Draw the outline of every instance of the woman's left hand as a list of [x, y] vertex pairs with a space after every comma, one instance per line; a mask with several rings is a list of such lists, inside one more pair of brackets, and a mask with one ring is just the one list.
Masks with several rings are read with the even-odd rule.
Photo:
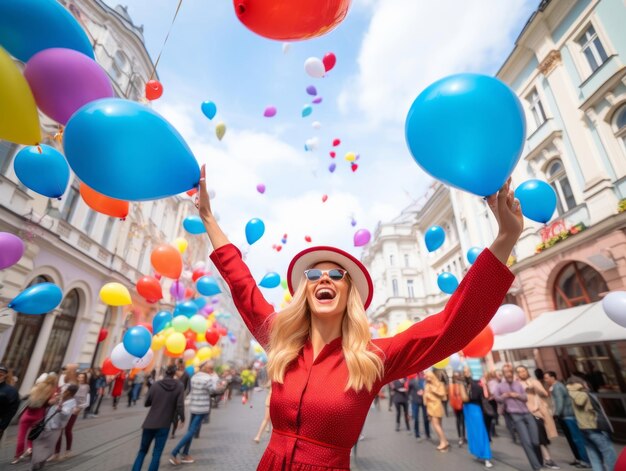
[[523, 217], [519, 201], [514, 196], [514, 192], [511, 188], [511, 177], [496, 194], [489, 196], [486, 201], [495, 218], [498, 223], [499, 229], [499, 236], [511, 239], [517, 240], [521, 234], [523, 227]]

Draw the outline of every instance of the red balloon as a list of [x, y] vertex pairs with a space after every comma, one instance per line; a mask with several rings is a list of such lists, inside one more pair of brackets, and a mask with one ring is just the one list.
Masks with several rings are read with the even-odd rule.
[[208, 329], [205, 334], [205, 337], [207, 341], [210, 345], [215, 346], [219, 340], [219, 335], [217, 331], [216, 330], [212, 328], [213, 329]]
[[312, 241], [312, 238], [311, 237], [307, 235], [306, 237], [305, 235], [305, 241], [309, 243], [313, 242]]
[[336, 157], [336, 153], [334, 151], [330, 151], [330, 157], [334, 159]]
[[340, 145], [341, 143], [340, 139], [336, 138], [335, 138], [332, 143], [333, 147], [334, 145], [335, 147]]
[[150, 333], [151, 334], [153, 334], [153, 328], [151, 324], [149, 323], [141, 322], [143, 323], [138, 323], [137, 326], [142, 326], [146, 328]]
[[191, 341], [195, 341], [197, 338], [197, 333], [190, 329], [188, 329], [188, 330], [184, 332], [184, 335], [187, 340], [187, 342]]
[[479, 333], [466, 347], [461, 350], [466, 357], [477, 358], [482, 358], [490, 352], [494, 343], [494, 335], [491, 327], [487, 326], [484, 330]]
[[121, 370], [117, 368], [112, 364], [111, 360], [107, 357], [104, 361], [101, 368], [103, 374], [106, 375], [115, 375], [121, 372]]
[[351, 0], [232, 0], [238, 18], [247, 28], [259, 35], [273, 40], [303, 40], [320, 36], [334, 29], [346, 16]]
[[186, 191], [186, 194], [189, 196], [193, 196], [198, 192], [197, 188], [193, 188], [190, 190]]
[[195, 343], [195, 339], [193, 340], [192, 340], [188, 338], [186, 344], [185, 350], [189, 350], [190, 349], [196, 351], [197, 351], [197, 348]]
[[354, 163], [353, 164], [352, 162], [351, 167], [352, 172], [356, 172], [356, 171], [358, 168], [358, 164]]
[[328, 198], [328, 197], [325, 193], [322, 197], [322, 202], [326, 202]]
[[626, 471], [626, 448], [624, 448], [620, 454], [615, 465], [614, 470], [615, 471]]
[[279, 244], [276, 248], [276, 251], [279, 252], [282, 250], [282, 246], [280, 245]]
[[195, 293], [196, 292], [192, 289], [188, 287], [185, 290], [185, 292], [184, 297], [188, 299], [193, 298]]
[[161, 97], [163, 93], [163, 86], [159, 81], [155, 80], [150, 80], [146, 83], [145, 90], [145, 94], [147, 99], [152, 101], [157, 99]]
[[219, 326], [216, 330], [220, 336], [224, 336], [227, 335], [228, 331], [225, 327], [221, 326]]
[[155, 279], [160, 280], [161, 280], [161, 276], [162, 277], [160, 274], [155, 272], [154, 277]]
[[200, 277], [205, 276], [205, 271], [202, 269], [197, 269], [192, 272], [192, 279], [195, 283]]
[[108, 335], [108, 330], [104, 328], [101, 328], [99, 333], [97, 343], [99, 343], [105, 340]]
[[335, 65], [336, 63], [336, 57], [334, 53], [330, 52], [323, 57], [323, 62], [326, 72], [330, 71]]
[[140, 278], [136, 284], [136, 288], [138, 293], [143, 297], [150, 303], [155, 303], [163, 298], [162, 288], [159, 282], [155, 277], [145, 276]]

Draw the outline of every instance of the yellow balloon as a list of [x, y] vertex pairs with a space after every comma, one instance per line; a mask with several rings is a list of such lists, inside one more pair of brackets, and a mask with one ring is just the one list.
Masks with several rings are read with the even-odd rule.
[[200, 348], [197, 352], [196, 356], [200, 361], [204, 361], [209, 359], [211, 356], [211, 351], [210, 347], [204, 347]]
[[224, 136], [226, 132], [226, 125], [222, 122], [221, 122], [217, 124], [215, 129], [215, 133], [219, 141], [220, 140], [221, 141]]
[[175, 238], [174, 245], [178, 250], [182, 255], [186, 250], [188, 246], [188, 241], [184, 238], [180, 237], [176, 239]]
[[292, 300], [293, 299], [291, 294], [287, 291], [284, 295], [284, 301], [287, 303], [291, 302]]
[[202, 343], [206, 342], [205, 333], [198, 333], [196, 339], [197, 342]]
[[153, 351], [157, 351], [161, 349], [165, 344], [165, 337], [159, 334], [153, 336], [152, 341], [151, 348]]
[[402, 321], [396, 328], [396, 334], [403, 332], [413, 325], [413, 322], [407, 319], [407, 320]]
[[27, 145], [34, 145], [39, 143], [42, 139], [37, 108], [31, 89], [20, 70], [5, 50], [0, 46], [0, 138], [15, 143]]
[[178, 332], [174, 332], [167, 337], [165, 341], [165, 346], [169, 353], [177, 355], [181, 353], [185, 350], [186, 344], [186, 339], [183, 334]]
[[100, 299], [106, 304], [112, 306], [122, 306], [132, 304], [132, 300], [128, 289], [123, 285], [116, 282], [108, 283], [103, 286], [100, 291]]
[[356, 159], [356, 154], [353, 152], [347, 152], [345, 156], [345, 160], [349, 162], [354, 162]]
[[194, 366], [198, 368], [201, 363], [201, 361], [197, 356], [195, 357], [194, 357], [192, 361]]
[[221, 354], [221, 349], [219, 346], [215, 346], [210, 350], [212, 350], [211, 352], [212, 358], [218, 358]]
[[435, 367], [433, 368], [441, 369], [445, 368], [450, 362], [450, 358], [446, 358], [433, 365]]

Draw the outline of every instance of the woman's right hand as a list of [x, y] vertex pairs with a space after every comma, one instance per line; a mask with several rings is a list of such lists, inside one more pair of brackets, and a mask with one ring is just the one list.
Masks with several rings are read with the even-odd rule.
[[206, 172], [205, 165], [202, 165], [201, 170], [201, 174], [199, 184], [199, 190], [198, 194], [195, 204], [199, 211], [199, 215], [204, 222], [205, 222], [213, 217], [208, 192], [206, 186]]

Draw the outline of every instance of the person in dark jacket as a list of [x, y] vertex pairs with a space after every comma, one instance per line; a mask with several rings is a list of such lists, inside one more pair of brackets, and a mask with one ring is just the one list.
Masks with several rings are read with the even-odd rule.
[[140, 471], [153, 438], [155, 443], [149, 471], [154, 471], [158, 470], [162, 452], [166, 443], [172, 418], [175, 417], [184, 423], [184, 395], [183, 384], [174, 377], [176, 373], [176, 366], [172, 365], [167, 367], [165, 378], [157, 382], [149, 389], [145, 402], [145, 407], [151, 407], [142, 426], [143, 430], [140, 448], [132, 469], [134, 471]]
[[17, 411], [20, 403], [19, 395], [16, 389], [11, 385], [7, 383], [8, 369], [5, 365], [0, 364], [0, 439]]
[[425, 384], [423, 373], [421, 372], [409, 381], [409, 395], [412, 407], [412, 413], [414, 420], [414, 425], [415, 437], [421, 442], [419, 420], [420, 410], [422, 415], [426, 438], [430, 441], [430, 426], [425, 405], [423, 399]]
[[408, 412], [408, 381], [405, 377], [390, 384], [394, 392], [393, 397], [393, 402], [396, 408], [396, 431], [400, 431], [400, 418], [403, 411], [406, 430], [410, 432], [410, 428]]

